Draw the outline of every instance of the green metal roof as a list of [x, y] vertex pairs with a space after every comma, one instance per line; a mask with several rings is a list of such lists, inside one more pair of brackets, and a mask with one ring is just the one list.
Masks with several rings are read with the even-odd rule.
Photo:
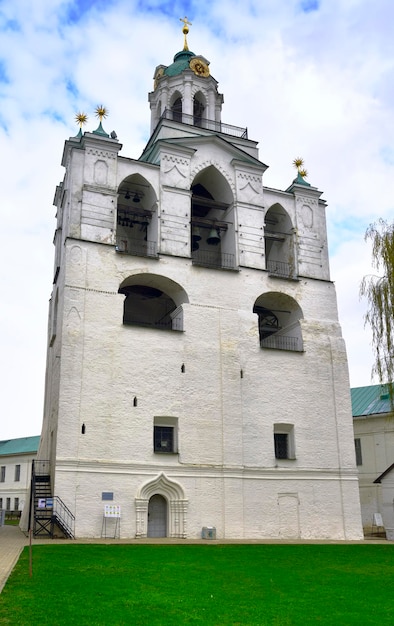
[[364, 387], [352, 388], [351, 391], [352, 411], [353, 417], [367, 416], [377, 414], [383, 414], [392, 412], [392, 409], [389, 394], [387, 388], [383, 385], [378, 384]]
[[0, 441], [0, 456], [12, 455], [17, 454], [36, 453], [38, 449], [40, 438], [40, 436], [32, 436], [28, 437], [6, 440]]
[[177, 53], [174, 57], [174, 62], [169, 66], [164, 69], [164, 74], [170, 76], [175, 76], [181, 74], [185, 69], [190, 69], [189, 64], [191, 58], [195, 56], [195, 54], [188, 50], [184, 50]]

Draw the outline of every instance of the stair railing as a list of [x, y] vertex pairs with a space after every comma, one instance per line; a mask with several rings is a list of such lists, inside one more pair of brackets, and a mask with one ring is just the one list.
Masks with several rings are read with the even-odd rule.
[[62, 500], [57, 496], [53, 496], [53, 520], [62, 530], [68, 537], [74, 539], [75, 517]]
[[[40, 524], [41, 529], [47, 532], [53, 539], [55, 523], [67, 537], [74, 538], [75, 526], [75, 517], [59, 496], [51, 496], [46, 496], [43, 509], [48, 513], [50, 509], [52, 511], [48, 517], [48, 522]], [[29, 531], [32, 524], [32, 518], [40, 520], [39, 511], [36, 506], [36, 483], [41, 482], [39, 477], [48, 477], [50, 485], [50, 460], [32, 460], [32, 466], [30, 502], [29, 523]], [[44, 518], [48, 516], [44, 515]]]

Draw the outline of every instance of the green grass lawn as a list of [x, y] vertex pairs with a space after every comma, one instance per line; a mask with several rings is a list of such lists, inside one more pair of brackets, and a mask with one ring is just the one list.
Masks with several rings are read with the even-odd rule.
[[0, 624], [53, 626], [60, 625], [173, 625], [177, 624], [226, 625], [286, 625], [329, 624], [343, 626], [351, 624], [385, 626], [394, 624], [394, 548], [391, 544], [365, 545], [266, 545], [262, 544], [222, 545], [109, 545], [53, 544], [33, 546], [33, 576], [29, 577], [29, 550], [25, 548], [0, 597]]

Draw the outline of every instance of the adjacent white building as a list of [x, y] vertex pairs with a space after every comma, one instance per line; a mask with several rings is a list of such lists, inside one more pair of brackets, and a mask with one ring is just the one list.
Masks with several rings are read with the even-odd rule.
[[380, 521], [390, 539], [394, 539], [394, 417], [388, 390], [386, 386], [380, 384], [363, 387], [351, 388], [353, 420], [356, 455], [356, 460], [359, 473], [360, 497], [363, 526], [365, 533], [381, 531], [377, 522]]
[[8, 512], [19, 512], [23, 510], [25, 505], [28, 510], [32, 462], [36, 458], [40, 437], [38, 436], [27, 437], [5, 440], [0, 441], [0, 508]]
[[245, 129], [222, 122], [222, 97], [205, 58], [188, 51], [187, 44], [170, 65], [158, 65], [150, 98], [152, 135], [138, 160], [121, 155], [121, 143], [100, 126], [92, 132], [82, 132], [65, 142], [62, 162], [66, 173], [54, 196], [57, 209], [54, 276], [49, 315], [45, 407], [39, 458], [48, 471], [53, 496], [62, 500], [75, 517], [75, 537], [99, 537], [103, 533], [105, 514], [115, 515], [119, 536], [199, 538], [203, 528], [214, 529], [218, 538], [361, 539], [362, 533], [346, 352], [339, 323], [334, 283], [330, 280], [325, 214], [326, 204], [320, 191], [299, 174], [285, 191], [263, 187], [263, 175], [267, 167], [259, 158], [257, 142], [249, 138]]

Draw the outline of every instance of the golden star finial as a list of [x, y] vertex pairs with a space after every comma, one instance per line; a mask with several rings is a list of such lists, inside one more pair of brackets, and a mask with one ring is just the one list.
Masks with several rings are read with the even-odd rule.
[[102, 105], [98, 105], [95, 110], [95, 114], [99, 119], [101, 123], [103, 119], [107, 117], [108, 113], [108, 110]]
[[185, 16], [184, 18], [180, 18], [180, 22], [181, 20], [184, 24], [182, 31], [184, 35], [184, 46], [183, 50], [189, 51], [187, 50], [189, 50], [187, 42], [187, 35], [189, 31], [188, 25], [189, 26], [193, 25], [191, 24], [193, 23], [189, 22], [187, 17]]
[[293, 162], [294, 167], [299, 171], [301, 169], [304, 164], [304, 162], [302, 158], [300, 157], [298, 157], [294, 159]]
[[75, 120], [79, 125], [82, 130], [82, 126], [86, 124], [88, 120], [87, 114], [80, 112], [75, 115]]
[[298, 174], [303, 178], [307, 177], [308, 174], [306, 169], [304, 167], [304, 160], [300, 157], [298, 157], [293, 160], [293, 166], [298, 170]]

